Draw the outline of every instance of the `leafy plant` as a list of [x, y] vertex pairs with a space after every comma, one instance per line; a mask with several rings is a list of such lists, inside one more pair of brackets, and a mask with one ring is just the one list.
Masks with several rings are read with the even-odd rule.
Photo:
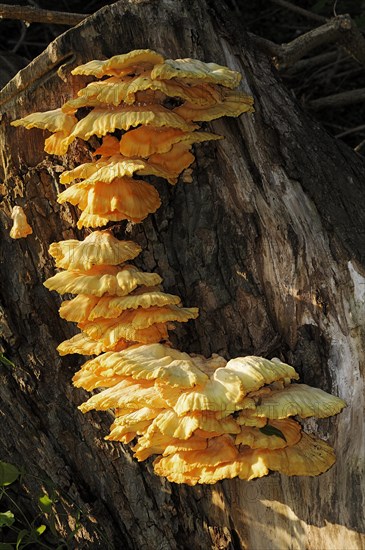
[[56, 493], [50, 495], [45, 491], [38, 499], [39, 512], [31, 521], [12, 496], [8, 487], [21, 480], [25, 474], [14, 465], [0, 460], [0, 501], [7, 504], [8, 510], [4, 511], [0, 511], [0, 550], [21, 550], [27, 547], [62, 550], [70, 548], [70, 543], [81, 526], [80, 519], [82, 514], [80, 510], [77, 510], [75, 520], [76, 525], [74, 529], [66, 539], [60, 538], [55, 528], [56, 520], [56, 515], [54, 511], [54, 506], [58, 502]]
[[3, 353], [0, 353], [0, 363], [4, 365], [9, 367], [13, 367], [15, 366], [13, 362], [6, 358]]

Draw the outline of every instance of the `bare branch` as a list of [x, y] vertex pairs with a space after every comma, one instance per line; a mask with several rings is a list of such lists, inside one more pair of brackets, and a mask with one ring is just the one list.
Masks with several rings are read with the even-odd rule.
[[364, 131], [365, 129], [365, 124], [352, 128], [351, 128], [336, 135], [334, 136], [337, 138], [341, 138], [354, 133], [358, 133]]
[[88, 16], [89, 14], [70, 13], [46, 10], [29, 6], [9, 5], [0, 4], [0, 18], [5, 19], [21, 20], [30, 23], [35, 22], [57, 24], [69, 26], [75, 26]]
[[307, 103], [308, 107], [314, 110], [319, 110], [325, 108], [335, 108], [358, 103], [361, 103], [365, 101], [365, 88], [360, 89], [352, 90], [313, 100]]
[[354, 151], [360, 153], [361, 149], [365, 146], [365, 139], [361, 141], [354, 149]]
[[[289, 73], [307, 70], [319, 66], [334, 62], [338, 56], [338, 51], [337, 49], [334, 51], [328, 52], [321, 54], [316, 55], [305, 59], [300, 60], [293, 65], [288, 72]], [[349, 59], [348, 58], [343, 59]]]
[[341, 15], [333, 18], [326, 23], [300, 36], [287, 44], [281, 45], [280, 52], [274, 61], [278, 68], [284, 69], [292, 65], [307, 54], [312, 50], [324, 44], [335, 42], [342, 46], [351, 56], [361, 63], [365, 63], [365, 39], [349, 15]]
[[262, 37], [252, 33], [248, 33], [248, 34], [252, 40], [261, 51], [265, 53], [270, 57], [276, 58], [280, 56], [282, 50], [282, 46]]

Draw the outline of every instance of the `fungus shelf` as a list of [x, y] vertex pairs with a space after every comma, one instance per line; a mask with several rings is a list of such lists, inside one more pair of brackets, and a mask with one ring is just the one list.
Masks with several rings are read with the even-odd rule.
[[[75, 353], [96, 357], [87, 361], [73, 377], [74, 385], [88, 391], [101, 390], [80, 406], [81, 411], [114, 409], [115, 419], [106, 439], [133, 444], [134, 455], [139, 462], [157, 454], [153, 463], [156, 474], [176, 483], [214, 483], [222, 479], [237, 477], [248, 480], [267, 475], [271, 469], [289, 475], [318, 475], [331, 467], [335, 460], [332, 448], [325, 442], [303, 432], [300, 419], [314, 416], [322, 418], [339, 413], [345, 405], [343, 401], [318, 389], [291, 382], [299, 378], [294, 368], [276, 359], [270, 361], [260, 357], [240, 357], [227, 361], [216, 354], [209, 358], [188, 354], [172, 348], [168, 334], [172, 322], [185, 322], [198, 316], [198, 308], [183, 308], [179, 297], [162, 291], [160, 275], [140, 271], [130, 263], [142, 250], [135, 242], [117, 240], [109, 231], [97, 230], [80, 242], [74, 239], [51, 244], [50, 251], [61, 271], [44, 283], [48, 289], [77, 295], [60, 306], [60, 317], [77, 324], [81, 332], [58, 346], [60, 355]], [[53, 133], [44, 141], [47, 154], [64, 155], [75, 140], [100, 140], [92, 152], [92, 160], [62, 174], [59, 183], [69, 186], [58, 195], [58, 203], [70, 202], [82, 211], [77, 227], [99, 228], [125, 219], [137, 224], [161, 206], [158, 190], [145, 177], [160, 177], [174, 185], [180, 180], [188, 182], [192, 179], [193, 143], [223, 139], [218, 135], [203, 130], [197, 123], [253, 112], [253, 98], [237, 90], [242, 75], [226, 67], [191, 59], [170, 60], [151, 50], [136, 50], [104, 60], [93, 60], [72, 70], [73, 75], [92, 76], [99, 80], [90, 83], [59, 108], [45, 113], [34, 113], [12, 123], [16, 126], [36, 127]]]

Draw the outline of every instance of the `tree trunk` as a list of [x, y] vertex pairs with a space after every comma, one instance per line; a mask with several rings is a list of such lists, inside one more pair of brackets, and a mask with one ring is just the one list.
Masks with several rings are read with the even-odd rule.
[[[3, 162], [0, 301], [3, 351], [16, 367], [0, 366], [1, 386], [0, 458], [25, 468], [25, 485], [33, 500], [23, 505], [36, 510], [36, 500], [46, 479], [61, 491], [59, 531], [69, 532], [75, 505], [82, 509], [82, 529], [76, 534], [77, 548], [180, 549], [319, 549], [360, 548], [365, 544], [363, 507], [364, 431], [363, 427], [365, 320], [365, 214], [364, 159], [327, 134], [297, 103], [279, 80], [271, 64], [239, 26], [239, 18], [231, 15], [223, 3], [198, 0], [120, 1], [105, 8], [56, 39], [43, 54], [16, 75], [1, 93], [2, 118], [0, 136]], [[69, 71], [82, 62], [146, 47], [159, 51], [168, 58], [191, 57], [226, 65], [244, 74], [242, 89], [254, 95], [256, 113], [236, 120], [226, 118], [210, 123], [208, 128], [226, 137], [221, 142], [197, 145], [193, 184], [157, 182], [163, 206], [142, 224], [126, 228], [129, 237], [143, 245], [140, 266], [164, 277], [164, 290], [179, 294], [186, 306], [199, 306], [200, 318], [175, 332], [174, 342], [179, 349], [208, 355], [215, 351], [228, 358], [250, 354], [281, 358], [296, 367], [303, 381], [345, 398], [348, 408], [335, 419], [305, 422], [307, 431], [314, 431], [334, 445], [338, 461], [330, 471], [316, 478], [287, 477], [276, 474], [254, 481], [226, 480], [215, 485], [191, 487], [169, 483], [153, 474], [150, 463], [137, 463], [127, 446], [103, 441], [112, 418], [105, 413], [81, 414], [77, 409], [86, 393], [71, 386], [71, 376], [81, 362], [75, 355], [60, 359], [55, 349], [59, 342], [71, 336], [75, 330], [58, 316], [59, 297], [41, 285], [55, 271], [47, 250], [49, 243], [83, 235], [75, 229], [76, 217], [73, 207], [57, 205], [58, 164], [69, 168], [90, 157], [86, 144], [73, 146], [64, 158], [49, 158], [43, 151], [44, 132], [10, 128], [10, 121], [35, 111], [55, 108], [74, 95], [75, 77]], [[14, 204], [24, 206], [34, 234], [17, 242], [9, 239], [10, 211]]]

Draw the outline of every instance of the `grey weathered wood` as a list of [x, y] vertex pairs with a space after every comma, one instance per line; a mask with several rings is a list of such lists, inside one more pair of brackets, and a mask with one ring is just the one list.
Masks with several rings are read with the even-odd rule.
[[[50, 479], [85, 511], [77, 548], [107, 548], [98, 530], [104, 530], [111, 548], [151, 549], [214, 548], [284, 549], [359, 548], [364, 546], [363, 489], [363, 383], [365, 321], [364, 160], [326, 133], [297, 103], [277, 78], [269, 62], [242, 32], [221, 3], [192, 0], [137, 2], [123, 0], [105, 8], [55, 40], [42, 55], [19, 73], [0, 94], [2, 114], [0, 136], [4, 183], [1, 236], [0, 305], [3, 349], [16, 368], [0, 367], [0, 457], [22, 466], [31, 474]], [[68, 74], [80, 62], [146, 47], [156, 49], [168, 57], [192, 57], [225, 64], [244, 73], [242, 88], [255, 96], [256, 114], [235, 119], [213, 121], [209, 126], [226, 137], [221, 143], [197, 145], [193, 184], [171, 187], [164, 181], [155, 181], [164, 202], [156, 214], [127, 233], [144, 247], [140, 262], [145, 270], [155, 270], [163, 276], [165, 289], [179, 293], [186, 305], [201, 307], [201, 318], [176, 331], [174, 341], [183, 350], [208, 354], [215, 351], [228, 357], [253, 353], [279, 357], [295, 365], [304, 381], [342, 396], [349, 406], [337, 419], [305, 423], [336, 447], [337, 465], [319, 478], [289, 478], [275, 474], [256, 482], [225, 481], [209, 488], [172, 485], [153, 475], [150, 464], [137, 464], [127, 447], [103, 441], [111, 418], [106, 413], [81, 415], [76, 408], [86, 394], [71, 387], [71, 377], [80, 362], [76, 356], [59, 359], [54, 347], [74, 330], [58, 317], [59, 296], [44, 289], [41, 282], [55, 271], [47, 250], [49, 243], [76, 235], [74, 210], [56, 203], [57, 165], [72, 166], [88, 157], [87, 145], [77, 144], [64, 159], [47, 157], [43, 152], [43, 132], [11, 128], [9, 122], [30, 112], [54, 108], [73, 95], [78, 82]], [[11, 241], [8, 235], [10, 206], [23, 204], [34, 232], [25, 240]], [[27, 479], [28, 488], [36, 498], [41, 483]], [[67, 521], [60, 515], [60, 525], [67, 531]]]

